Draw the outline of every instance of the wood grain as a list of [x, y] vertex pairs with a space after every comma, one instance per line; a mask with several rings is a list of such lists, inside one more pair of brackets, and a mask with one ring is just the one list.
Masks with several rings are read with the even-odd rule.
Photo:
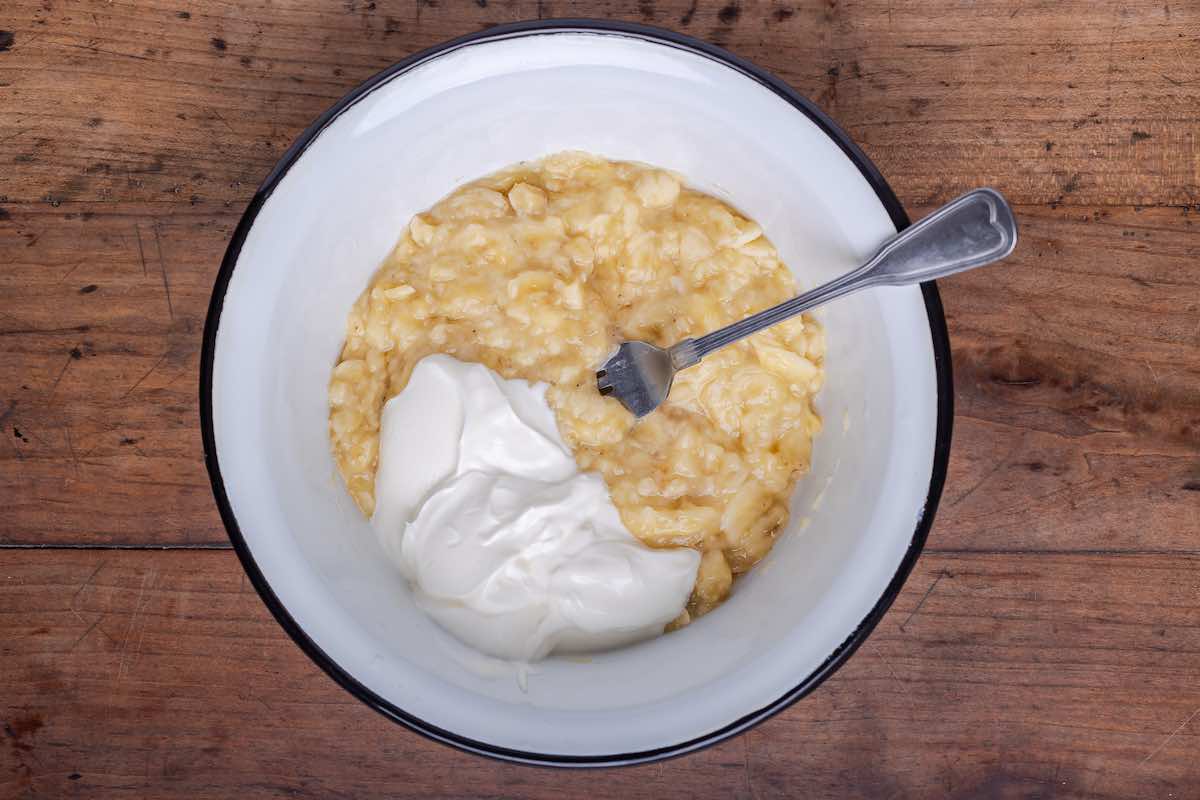
[[[706, 36], [762, 63], [821, 101], [868, 149], [918, 216], [933, 204], [977, 183], [993, 182], [1016, 200], [1026, 235], [1015, 259], [1000, 270], [957, 278], [943, 285], [956, 356], [959, 421], [947, 507], [934, 547], [997, 549], [1042, 546], [1067, 524], [1074, 535], [1054, 538], [1056, 548], [1195, 549], [1181, 522], [1200, 502], [1187, 488], [1200, 480], [1199, 331], [1195, 328], [1199, 207], [1189, 206], [1199, 163], [1190, 139], [1197, 130], [1196, 8], [1127, 3], [1114, 13], [1119, 35], [1101, 47], [1094, 31], [1071, 37], [1068, 25], [1084, 4], [977, 4], [968, 15], [945, 3], [931, 8], [862, 2], [843, 5], [696, 7], [692, 13], [665, 5], [601, 3], [570, 11], [644, 19]], [[20, 2], [13, 9], [13, 39], [0, 64], [16, 112], [0, 117], [0, 154], [13, 168], [0, 177], [0, 247], [9, 261], [0, 281], [0, 412], [10, 446], [0, 448], [0, 488], [13, 499], [0, 529], [0, 543], [224, 543], [198, 457], [196, 363], [207, 297], [223, 248], [251, 189], [301, 128], [349, 86], [410, 51], [486, 24], [560, 10], [542, 5], [329, 7], [293, 3], [276, 11], [253, 4], [213, 8], [111, 3], [92, 13]], [[991, 515], [1008, 496], [1020, 498], [998, 527]], [[1137, 79], [1123, 64], [1149, 60], [1154, 70]], [[1023, 50], [1031, 41], [1054, 44], [1038, 57]], [[1074, 514], [1084, 495], [1099, 514]], [[1121, 131], [1135, 116], [1139, 137]], [[1023, 74], [1018, 86], [993, 76]]]
[[[0, 11], [0, 432], [0, 722], [0, 797], [446, 796], [1187, 797], [1200, 782], [1195, 752], [1200, 729], [1200, 544], [1200, 5], [1178, 0], [768, 0], [488, 0], [258, 1], [8, 0]], [[941, 284], [953, 344], [957, 412], [949, 482], [928, 550], [891, 613], [859, 653], [820, 691], [779, 718], [723, 746], [663, 765], [591, 776], [515, 768], [461, 755], [392, 726], [334, 686], [285, 638], [241, 576], [227, 545], [204, 475], [196, 406], [199, 340], [208, 297], [227, 240], [254, 188], [301, 129], [351, 87], [401, 57], [450, 37], [519, 18], [605, 16], [665, 26], [715, 42], [770, 69], [831, 112], [878, 164], [915, 218], [970, 186], [993, 184], [1016, 203], [1023, 243], [1005, 265]]]
[[1200, 94], [1200, 7], [1184, 1], [986, 0], [965, 5], [954, 0], [844, 0], [840, 2], [617, 2], [568, 3], [545, 0], [451, 4], [354, 0], [332, 5], [291, 0], [268, 3], [114, 2], [94, 5], [9, 0], [5, 22], [14, 38], [2, 57], [11, 113], [0, 119], [0, 156], [23, 165], [4, 193], [13, 203], [115, 199], [156, 203], [205, 199], [237, 208], [298, 131], [350, 87], [398, 58], [452, 36], [520, 18], [586, 15], [650, 22], [706, 38], [766, 66], [833, 113], [878, 162], [906, 202], [937, 202], [974, 183], [994, 183], [1018, 203], [1067, 202], [1080, 205], [1196, 205], [1200, 163], [1195, 123]]
[[1200, 527], [1200, 215], [1171, 208], [1077, 208], [1023, 207], [1019, 212], [1023, 239], [1014, 258], [996, 267], [963, 274], [941, 284], [952, 339], [956, 396], [955, 438], [949, 479], [932, 544], [936, 548], [1164, 551], [1200, 553], [1196, 534]]
[[[1196, 552], [1195, 523], [1200, 510], [1200, 214], [1173, 208], [1094, 208], [1025, 206], [1018, 209], [1024, 237], [1016, 255], [1001, 267], [955, 277], [942, 283], [954, 354], [958, 413], [948, 489], [931, 547], [962, 549], [1103, 549]], [[0, 399], [7, 446], [0, 448], [0, 491], [12, 498], [0, 528], [0, 540], [9, 543], [225, 543], [199, 455], [197, 388], [199, 336], [216, 265], [236, 219], [183, 208], [157, 217], [137, 207], [86, 203], [68, 213], [17, 208], [0, 228], [0, 249], [13, 256], [0, 278]]]
[[0, 603], [0, 730], [0, 797], [42, 796], [223, 798], [239, 794], [315, 797], [747, 797], [1166, 797], [1200, 782], [1200, 763], [1193, 757], [1200, 740], [1200, 616], [1195, 605], [1200, 557], [1165, 556], [926, 555], [894, 607], [862, 650], [818, 692], [751, 733], [693, 756], [650, 767], [588, 774], [509, 766], [461, 754], [400, 729], [352, 699], [308, 662], [265, 611], [230, 552], [4, 551]]
[[155, 211], [146, 206], [113, 203], [59, 213], [15, 208], [0, 226], [0, 249], [9, 259], [0, 280], [0, 410], [7, 442], [0, 450], [0, 492], [6, 499], [7, 513], [0, 525], [0, 541], [11, 543], [153, 543], [225, 542], [202, 462], [198, 412], [199, 344], [216, 265], [237, 219], [196, 213], [186, 206]]

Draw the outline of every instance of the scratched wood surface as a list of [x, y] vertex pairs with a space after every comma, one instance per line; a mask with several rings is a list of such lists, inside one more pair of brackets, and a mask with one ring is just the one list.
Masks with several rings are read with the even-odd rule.
[[[548, 796], [1195, 797], [1200, 787], [1200, 196], [1200, 5], [1182, 0], [806, 0], [802, 2], [395, 0], [209, 2], [6, 0], [0, 21], [0, 439], [0, 796]], [[996, 185], [1015, 203], [1025, 238], [1006, 266], [950, 279], [941, 285], [954, 348], [957, 413], [949, 483], [927, 552], [894, 608], [865, 647], [814, 696], [742, 738], [669, 764], [586, 776], [503, 766], [434, 746], [385, 722], [335, 687], [289, 643], [243, 580], [214, 510], [201, 459], [196, 403], [199, 333], [223, 247], [253, 189], [299, 130], [356, 83], [410, 52], [495, 23], [542, 16], [601, 16], [649, 22], [703, 37], [771, 69], [836, 117], [882, 169], [914, 218], [973, 185]]]
[[0, 796], [79, 796], [221, 798], [257, 793], [311, 797], [857, 797], [937, 796], [1194, 797], [1200, 777], [1193, 720], [1200, 703], [1196, 680], [1200, 635], [1195, 610], [1199, 556], [1007, 554], [928, 554], [872, 638], [833, 679], [800, 705], [745, 735], [704, 752], [660, 765], [585, 775], [505, 765], [461, 754], [400, 730], [343, 692], [306, 661], [261, 605], [229, 551], [22, 551], [8, 553], [0, 586], [0, 683], [6, 739], [0, 746]]

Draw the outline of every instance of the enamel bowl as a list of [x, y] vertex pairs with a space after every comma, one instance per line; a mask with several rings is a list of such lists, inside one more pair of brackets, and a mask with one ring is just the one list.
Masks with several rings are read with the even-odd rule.
[[355, 89], [305, 132], [266, 179], [235, 232], [216, 283], [205, 331], [201, 387], [204, 444], [214, 492], [230, 537], [253, 583], [283, 627], [321, 668], [354, 695], [402, 725], [465, 750], [516, 761], [562, 765], [630, 764], [684, 753], [736, 734], [804, 696], [838, 668], [869, 633], [900, 589], [928, 532], [945, 476], [951, 424], [950, 361], [943, 316], [934, 286], [878, 289], [839, 301], [819, 313], [828, 333], [827, 382], [818, 401], [827, 426], [816, 442], [812, 470], [795, 493], [790, 524], [764, 562], [739, 580], [725, 605], [679, 632], [586, 659], [548, 658], [521, 681], [508, 671], [488, 669], [415, 607], [408, 589], [338, 480], [327, 440], [327, 383], [342, 342], [347, 311], [411, 218], [462, 183], [519, 161], [570, 148], [667, 167], [758, 220], [804, 287], [813, 286], [858, 264], [908, 220], [891, 190], [859, 149], [821, 112], [772, 76], [718, 48], [665, 31], [606, 21], [543, 21], [489, 29], [408, 58]]

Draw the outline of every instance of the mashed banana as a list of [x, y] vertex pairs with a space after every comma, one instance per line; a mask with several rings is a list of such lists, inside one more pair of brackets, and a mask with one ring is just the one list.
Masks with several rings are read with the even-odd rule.
[[728, 595], [733, 575], [747, 571], [767, 553], [788, 515], [787, 501], [798, 477], [808, 470], [812, 438], [822, 426], [811, 401], [823, 382], [824, 332], [807, 314], [714, 353], [678, 375], [669, 398], [660, 409], [638, 422], [616, 400], [598, 395], [594, 372], [620, 340], [637, 339], [664, 346], [711, 331], [795, 295], [794, 280], [759, 227], [715, 198], [684, 188], [676, 175], [644, 165], [609, 161], [579, 153], [563, 153], [502, 171], [461, 188], [415, 218], [349, 314], [346, 342], [330, 383], [330, 434], [337, 467], [362, 512], [371, 515], [383, 402], [403, 389], [416, 362], [435, 351], [485, 365], [502, 376], [550, 383], [547, 399], [581, 469], [600, 472], [628, 530], [651, 546], [690, 546], [704, 554], [688, 609], [676, 624], [712, 609]]

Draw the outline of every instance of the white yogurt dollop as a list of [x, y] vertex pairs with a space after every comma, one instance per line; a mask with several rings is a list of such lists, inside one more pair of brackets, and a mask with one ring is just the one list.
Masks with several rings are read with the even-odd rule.
[[701, 555], [692, 549], [649, 549], [625, 529], [599, 475], [581, 472], [560, 436], [545, 397], [546, 385], [501, 379], [482, 365], [464, 363], [446, 355], [432, 355], [417, 364], [405, 389], [384, 406], [372, 526], [411, 584], [419, 605], [454, 636], [490, 656], [517, 661], [533, 661], [554, 652], [583, 652], [619, 646], [656, 635], [682, 611], [693, 586]]

